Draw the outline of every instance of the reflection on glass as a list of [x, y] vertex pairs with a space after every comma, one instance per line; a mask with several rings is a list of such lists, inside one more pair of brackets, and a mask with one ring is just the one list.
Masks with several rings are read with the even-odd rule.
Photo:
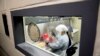
[[31, 17], [27, 16], [22, 17], [24, 18], [25, 35], [26, 42], [28, 42], [32, 43], [32, 44], [37, 46], [42, 49], [44, 49], [51, 52], [52, 53], [56, 54], [60, 56], [73, 56], [71, 55], [76, 56], [80, 55], [79, 54], [79, 48], [81, 28], [81, 18], [83, 17], [74, 17], [58, 16], [29, 16]]

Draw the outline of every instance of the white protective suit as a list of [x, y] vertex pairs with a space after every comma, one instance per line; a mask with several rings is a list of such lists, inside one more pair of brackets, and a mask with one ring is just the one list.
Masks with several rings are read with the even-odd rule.
[[49, 46], [53, 49], [58, 49], [60, 50], [55, 53], [58, 54], [61, 56], [67, 56], [66, 53], [67, 47], [68, 49], [69, 40], [68, 36], [65, 32], [62, 36], [61, 33], [63, 31], [67, 32], [68, 30], [68, 29], [65, 25], [61, 24], [59, 25], [54, 29], [58, 32], [57, 33], [56, 35], [57, 41], [50, 43], [49, 42]]

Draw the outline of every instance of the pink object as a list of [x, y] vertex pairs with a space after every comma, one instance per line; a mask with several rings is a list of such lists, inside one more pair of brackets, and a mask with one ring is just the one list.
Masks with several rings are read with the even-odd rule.
[[45, 34], [42, 35], [44, 36], [42, 36], [44, 40], [50, 37], [48, 35], [46, 32]]
[[42, 38], [44, 41], [51, 42], [53, 41], [52, 37], [49, 37], [48, 33], [44, 33], [42, 36]]
[[49, 41], [49, 35], [46, 33], [45, 32], [42, 36], [43, 40]]

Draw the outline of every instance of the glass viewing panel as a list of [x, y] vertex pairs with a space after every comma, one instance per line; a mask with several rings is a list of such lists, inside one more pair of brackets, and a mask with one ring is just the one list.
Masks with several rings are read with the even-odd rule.
[[25, 37], [25, 41], [28, 43], [32, 44], [32, 45], [44, 50], [51, 53], [55, 54], [59, 56], [67, 56], [65, 55], [69, 56], [73, 55], [74, 56], [79, 56], [79, 51], [80, 41], [81, 29], [81, 25], [82, 17], [72, 16], [69, 17], [65, 16], [24, 16], [23, 19]]

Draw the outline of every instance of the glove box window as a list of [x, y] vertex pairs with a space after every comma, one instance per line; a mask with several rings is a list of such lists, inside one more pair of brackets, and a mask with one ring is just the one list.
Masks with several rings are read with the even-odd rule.
[[[23, 18], [24, 26], [25, 40], [26, 42], [36, 46], [40, 48], [41, 49], [45, 49], [43, 50], [49, 51], [55, 54], [60, 55], [65, 52], [66, 53], [62, 55], [64, 56], [66, 55], [70, 56], [68, 55], [74, 55], [72, 56], [76, 55], [78, 56], [79, 54], [79, 46], [80, 40], [81, 26], [81, 22], [82, 18], [81, 20], [82, 17], [78, 17], [72, 16], [74, 17], [60, 16], [33, 16], [27, 17], [29, 16], [24, 16]], [[64, 32], [66, 33], [61, 34], [62, 35], [61, 36], [57, 36], [57, 35], [61, 35], [60, 34], [61, 33]], [[60, 32], [58, 33], [57, 32], [58, 30]], [[62, 47], [64, 46], [66, 45], [66, 47]], [[58, 29], [55, 28], [59, 27], [58, 28]], [[67, 36], [63, 37], [65, 35]], [[64, 41], [65, 43], [65, 44], [63, 43]], [[70, 41], [69, 39], [70, 37]]]

